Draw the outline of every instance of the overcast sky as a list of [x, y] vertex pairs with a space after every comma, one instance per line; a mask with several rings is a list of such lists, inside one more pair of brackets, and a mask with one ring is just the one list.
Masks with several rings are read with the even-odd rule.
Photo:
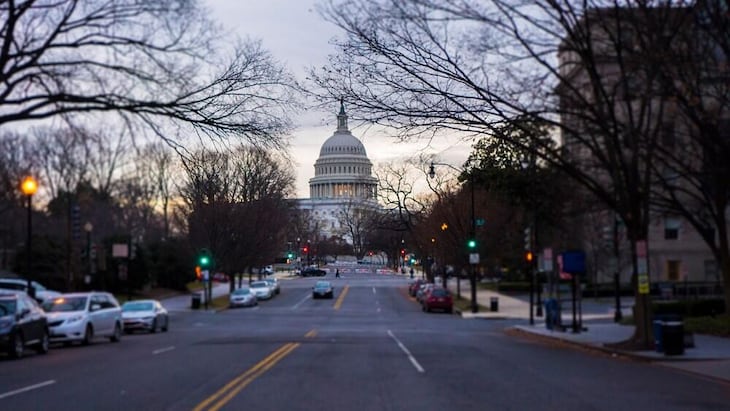
[[[327, 56], [334, 53], [334, 48], [328, 43], [332, 38], [340, 35], [339, 29], [321, 18], [315, 8], [316, 0], [278, 0], [256, 1], [206, 0], [215, 19], [242, 38], [248, 37], [262, 40], [264, 47], [270, 51], [276, 59], [283, 63], [301, 80], [305, 77], [305, 69], [311, 66], [321, 67], [327, 63]], [[292, 138], [291, 151], [298, 164], [294, 164], [297, 174], [296, 189], [297, 197], [304, 198], [309, 197], [308, 180], [314, 176], [314, 162], [318, 159], [320, 145], [335, 132], [338, 102], [333, 101], [329, 112], [311, 113], [295, 118], [296, 126]], [[368, 156], [374, 165], [385, 162], [401, 160], [419, 153], [436, 154], [440, 160], [459, 166], [465, 161], [470, 150], [469, 143], [450, 142], [432, 143], [430, 147], [423, 143], [399, 143], [368, 127], [353, 128], [350, 122], [352, 133], [364, 143]]]

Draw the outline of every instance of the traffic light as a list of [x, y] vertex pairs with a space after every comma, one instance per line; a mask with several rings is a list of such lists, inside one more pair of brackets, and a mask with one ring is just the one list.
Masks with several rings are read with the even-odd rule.
[[528, 227], [524, 229], [524, 248], [527, 252], [528, 251], [532, 249], [532, 234], [531, 227]]
[[197, 262], [198, 266], [200, 266], [202, 270], [207, 270], [212, 264], [212, 257], [210, 251], [206, 249], [202, 249], [198, 255]]
[[477, 241], [474, 239], [469, 239], [467, 243], [467, 246], [469, 250], [475, 250], [477, 246]]
[[289, 259], [293, 259], [294, 257], [294, 253], [290, 251], [289, 251], [287, 255], [288, 260]]
[[308, 246], [304, 246], [302, 249], [303, 253], [307, 254], [309, 251], [309, 250]]
[[527, 251], [525, 254], [525, 258], [526, 262], [531, 263], [533, 262], [534, 256], [532, 252], [531, 251]]
[[406, 251], [405, 249], [401, 249], [400, 252], [401, 256], [405, 256]]
[[195, 268], [196, 278], [197, 280], [201, 280], [202, 278], [202, 270], [200, 266], [196, 266]]

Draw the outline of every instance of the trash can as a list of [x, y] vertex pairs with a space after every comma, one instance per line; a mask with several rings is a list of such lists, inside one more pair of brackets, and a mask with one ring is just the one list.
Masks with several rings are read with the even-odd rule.
[[196, 293], [192, 293], [192, 297], [191, 306], [192, 309], [199, 309], [201, 305], [201, 294], [197, 292]]
[[684, 338], [683, 321], [666, 321], [662, 323], [661, 331], [662, 337], [662, 344], [665, 355], [680, 355], [684, 354]]
[[490, 297], [490, 311], [493, 312], [498, 312], [498, 310], [499, 302], [498, 297]]
[[663, 352], [663, 346], [662, 329], [664, 322], [662, 318], [656, 317], [652, 322], [652, 330], [654, 338], [654, 346], [656, 352]]

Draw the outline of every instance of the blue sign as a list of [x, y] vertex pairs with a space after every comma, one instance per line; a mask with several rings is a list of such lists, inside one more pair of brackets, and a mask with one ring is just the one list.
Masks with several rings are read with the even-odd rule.
[[585, 259], [585, 253], [582, 251], [568, 251], [562, 253], [562, 271], [573, 274], [585, 274], [586, 270]]

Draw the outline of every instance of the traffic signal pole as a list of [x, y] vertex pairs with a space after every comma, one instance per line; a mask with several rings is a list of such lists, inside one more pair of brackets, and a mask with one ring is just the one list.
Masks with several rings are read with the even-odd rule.
[[[474, 176], [473, 171], [470, 174], [471, 213], [471, 241], [476, 241], [475, 236], [476, 229], [475, 212], [474, 184]], [[471, 276], [470, 280], [471, 284], [471, 313], [477, 313], [478, 311], [476, 283], [476, 273], [475, 264], [471, 264]]]

